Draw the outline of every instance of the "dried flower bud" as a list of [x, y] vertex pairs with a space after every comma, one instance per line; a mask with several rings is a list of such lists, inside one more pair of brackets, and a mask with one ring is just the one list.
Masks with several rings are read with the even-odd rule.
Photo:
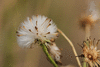
[[49, 53], [54, 60], [57, 64], [62, 65], [61, 58], [61, 52], [59, 48], [58, 48], [54, 42], [50, 43], [52, 44], [48, 43], [47, 48]]
[[87, 10], [85, 14], [81, 16], [81, 18], [79, 20], [80, 25], [84, 30], [85, 28], [85, 27], [90, 25], [91, 28], [94, 24], [99, 18], [98, 9], [97, 11], [96, 6], [94, 2], [95, 1], [91, 1], [90, 3], [89, 1], [89, 5]]
[[[92, 67], [97, 66], [98, 67], [98, 63], [100, 66], [100, 60], [99, 62], [100, 54], [100, 50], [97, 50], [97, 46], [99, 43], [99, 39], [95, 45], [94, 43], [94, 39], [93, 41], [90, 39], [88, 39], [86, 43], [85, 41], [83, 44], [83, 49], [82, 47], [83, 51], [83, 52], [81, 56], [83, 57], [85, 57], [85, 62], [86, 62]], [[90, 44], [87, 43], [88, 41], [89, 43]], [[83, 55], [84, 55], [85, 56], [83, 56]]]

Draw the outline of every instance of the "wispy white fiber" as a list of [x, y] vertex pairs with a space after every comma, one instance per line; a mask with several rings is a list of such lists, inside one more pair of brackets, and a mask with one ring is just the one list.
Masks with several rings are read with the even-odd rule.
[[36, 39], [38, 39], [42, 41], [44, 41], [48, 39], [51, 40], [49, 39], [53, 39], [57, 38], [58, 34], [57, 32], [57, 28], [55, 24], [54, 24], [52, 20], [44, 16], [39, 15], [37, 16], [33, 16], [31, 20], [29, 17], [28, 17], [26, 21], [22, 22], [20, 26], [19, 27], [18, 31], [16, 32], [17, 34], [17, 41], [19, 45], [19, 46], [24, 47], [31, 47], [31, 45], [35, 43]]
[[[90, 1], [92, 2], [89, 2], [89, 7], [88, 5], [89, 9], [88, 7], [90, 14], [91, 12], [92, 18], [94, 21], [98, 19], [99, 17], [98, 10], [97, 9], [94, 1]], [[87, 9], [87, 11], [88, 11], [88, 10]]]
[[63, 64], [61, 62], [61, 52], [59, 48], [57, 47], [55, 43], [54, 43], [47, 45], [47, 46], [49, 53], [54, 60], [59, 64]]

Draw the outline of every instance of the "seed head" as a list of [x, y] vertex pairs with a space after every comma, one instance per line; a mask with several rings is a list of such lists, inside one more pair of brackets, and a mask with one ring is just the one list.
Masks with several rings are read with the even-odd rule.
[[35, 42], [36, 44], [37, 40], [40, 40], [42, 42], [46, 40], [56, 39], [58, 35], [57, 31], [57, 27], [56, 26], [51, 19], [48, 18], [44, 16], [38, 15], [36, 16], [34, 16], [31, 18], [28, 17], [27, 20], [22, 23], [21, 24], [19, 27], [18, 31], [16, 32], [17, 34], [17, 41], [19, 45], [19, 46], [24, 47], [31, 47]]

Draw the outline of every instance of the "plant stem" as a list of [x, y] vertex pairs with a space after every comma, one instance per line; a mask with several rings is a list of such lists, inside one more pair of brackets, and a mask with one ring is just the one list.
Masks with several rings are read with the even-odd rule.
[[[59, 29], [58, 30], [64, 37], [69, 43], [73, 50], [75, 56], [78, 56], [74, 46], [70, 39]], [[79, 67], [82, 67], [78, 57], [76, 57], [76, 59], [78, 63]]]
[[[87, 66], [85, 61], [84, 63], [83, 61], [83, 67], [86, 67]], [[86, 58], [82, 59], [85, 60], [85, 59]]]
[[45, 45], [43, 44], [41, 44], [43, 50], [46, 55], [50, 61], [53, 65], [54, 67], [58, 67], [58, 66], [49, 54], [47, 49]]
[[91, 26], [88, 24], [86, 24], [85, 31], [85, 40], [87, 40], [90, 36], [90, 32]]
[[[91, 27], [88, 23], [85, 28], [85, 40], [87, 40], [90, 36], [90, 31]], [[87, 65], [86, 62], [83, 62], [83, 67], [87, 67], [88, 63]], [[88, 42], [86, 42], [87, 46], [89, 46]], [[85, 61], [85, 58], [84, 59]]]

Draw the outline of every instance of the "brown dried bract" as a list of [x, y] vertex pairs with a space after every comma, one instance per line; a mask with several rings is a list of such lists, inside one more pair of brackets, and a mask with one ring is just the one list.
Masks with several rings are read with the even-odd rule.
[[[95, 38], [93, 41], [90, 39], [87, 40], [87, 41], [83, 43], [83, 49], [82, 47], [83, 51], [83, 53], [79, 56], [85, 55], [82, 57], [85, 57], [85, 62], [86, 62], [92, 67], [96, 66], [97, 67], [98, 67], [98, 63], [100, 65], [99, 57], [100, 55], [100, 50], [97, 50], [97, 46], [99, 43], [98, 42], [100, 41], [99, 39], [95, 45], [94, 42]], [[87, 42], [88, 42], [88, 43], [87, 44]]]

